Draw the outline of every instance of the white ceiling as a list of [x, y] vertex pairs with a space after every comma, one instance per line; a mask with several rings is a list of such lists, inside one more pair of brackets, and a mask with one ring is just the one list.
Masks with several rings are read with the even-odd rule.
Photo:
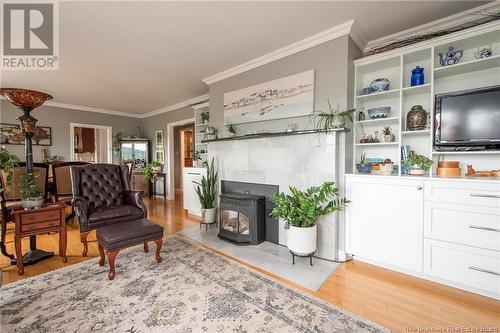
[[465, 1], [400, 1], [289, 2], [106, 2], [60, 2], [60, 26], [59, 55], [60, 63], [58, 71], [3, 71], [1, 82], [3, 87], [22, 87], [40, 90], [52, 94], [55, 102], [139, 114], [150, 112], [207, 93], [208, 89], [202, 79], [352, 19], [355, 19], [367, 39], [371, 40], [425, 23], [480, 5], [485, 2]]

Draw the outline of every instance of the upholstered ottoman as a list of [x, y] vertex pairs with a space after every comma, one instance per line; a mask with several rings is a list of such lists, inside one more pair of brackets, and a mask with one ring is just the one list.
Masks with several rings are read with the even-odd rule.
[[162, 245], [163, 231], [163, 227], [153, 222], [146, 219], [135, 220], [120, 222], [100, 227], [96, 231], [100, 257], [99, 265], [103, 267], [105, 260], [105, 250], [108, 257], [109, 269], [108, 278], [113, 281], [115, 274], [115, 259], [119, 250], [142, 243], [144, 244], [144, 251], [148, 253], [148, 241], [156, 241], [156, 259], [159, 264], [161, 261], [160, 253]]

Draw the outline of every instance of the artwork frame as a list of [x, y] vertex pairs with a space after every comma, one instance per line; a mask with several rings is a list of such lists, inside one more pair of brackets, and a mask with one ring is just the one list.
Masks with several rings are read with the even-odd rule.
[[159, 130], [155, 131], [155, 138], [156, 148], [163, 148], [164, 146], [164, 131], [162, 130]]
[[313, 69], [307, 71], [301, 72], [244, 88], [224, 93], [224, 124], [238, 124], [279, 119], [293, 118], [310, 115], [314, 109], [315, 81], [315, 70]]
[[163, 166], [165, 163], [164, 149], [156, 149], [155, 152], [155, 160], [162, 164]]
[[[19, 124], [0, 123], [0, 145], [24, 145], [25, 143], [24, 135], [23, 135]], [[52, 128], [44, 126], [36, 126], [35, 133], [32, 140], [33, 142], [33, 146], [52, 146]]]

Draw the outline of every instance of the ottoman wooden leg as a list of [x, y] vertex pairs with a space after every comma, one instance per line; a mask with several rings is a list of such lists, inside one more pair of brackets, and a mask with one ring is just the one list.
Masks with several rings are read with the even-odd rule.
[[160, 255], [160, 253], [163, 243], [162, 239], [157, 239], [159, 240], [155, 240], [156, 246], [156, 259], [158, 263], [161, 263], [162, 259]]
[[115, 276], [115, 259], [119, 251], [120, 250], [117, 250], [113, 251], [109, 251], [108, 254], [109, 269], [110, 268], [108, 275], [109, 280], [113, 280]]
[[144, 242], [144, 252], [147, 252], [145, 253], [149, 252], [149, 250], [148, 243], [146, 242]]
[[99, 266], [103, 266], [105, 262], [105, 256], [104, 249], [101, 244], [98, 244], [99, 253], [100, 255]]

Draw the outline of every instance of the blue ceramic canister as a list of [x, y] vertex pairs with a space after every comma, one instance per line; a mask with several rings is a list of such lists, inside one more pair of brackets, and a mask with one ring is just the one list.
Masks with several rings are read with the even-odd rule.
[[411, 79], [411, 86], [416, 86], [425, 84], [424, 83], [424, 68], [420, 67], [421, 66], [417, 66], [410, 72], [412, 72]]

